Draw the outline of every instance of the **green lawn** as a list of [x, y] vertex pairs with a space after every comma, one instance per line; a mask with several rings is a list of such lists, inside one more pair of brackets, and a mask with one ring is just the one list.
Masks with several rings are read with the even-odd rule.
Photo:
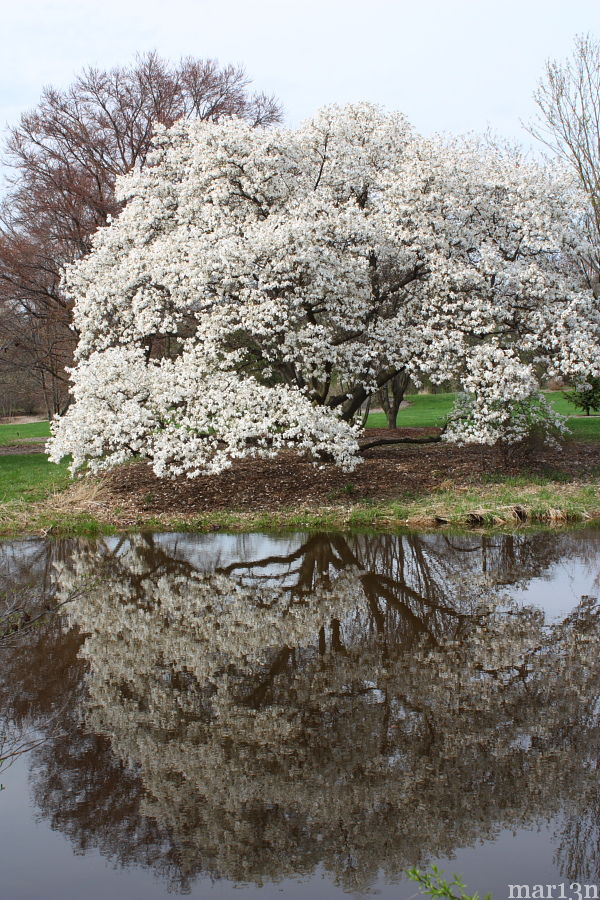
[[[42, 499], [50, 493], [65, 486], [70, 480], [66, 461], [58, 465], [49, 463], [44, 453], [0, 455], [0, 503], [16, 500], [34, 501]], [[48, 420], [25, 424], [0, 424], [0, 445], [8, 445], [26, 442], [31, 438], [44, 438], [50, 435]]]
[[[410, 406], [400, 410], [397, 420], [398, 427], [420, 427], [441, 426], [450, 411], [456, 395], [452, 393], [442, 393], [438, 394], [422, 394], [406, 395]], [[384, 413], [370, 413], [366, 427], [387, 427], [387, 419]]]
[[574, 440], [600, 440], [600, 416], [593, 417], [592, 416], [583, 418], [570, 418], [568, 424]]
[[[406, 395], [410, 406], [400, 410], [397, 420], [398, 427], [419, 427], [442, 426], [453, 404], [456, 394], [452, 393], [442, 393], [438, 394], [426, 394]], [[575, 406], [565, 399], [561, 391], [544, 393], [558, 412], [569, 417], [569, 426], [575, 439], [583, 440], [600, 439], [600, 416], [579, 417], [581, 412]], [[367, 427], [387, 427], [387, 420], [384, 413], [370, 413], [368, 420]], [[570, 418], [575, 415], [579, 418]]]
[[0, 503], [5, 503], [12, 500], [36, 501], [44, 498], [49, 494], [66, 486], [71, 478], [68, 472], [68, 462], [64, 461], [57, 465], [48, 463], [46, 454], [0, 455]]
[[0, 424], [0, 445], [5, 445], [23, 442], [30, 438], [49, 437], [50, 433], [48, 420], [26, 424], [14, 425]]

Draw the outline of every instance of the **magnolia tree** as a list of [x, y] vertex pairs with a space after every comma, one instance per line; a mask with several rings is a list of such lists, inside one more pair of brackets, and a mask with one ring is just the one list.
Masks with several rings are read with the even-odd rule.
[[585, 242], [577, 223], [584, 205], [569, 175], [557, 166], [542, 169], [512, 150], [489, 147], [475, 141], [425, 140], [414, 133], [403, 117], [363, 104], [324, 110], [297, 130], [253, 128], [243, 121], [183, 122], [158, 132], [151, 166], [120, 179], [117, 192], [126, 205], [119, 217], [97, 233], [91, 255], [67, 268], [66, 289], [75, 303], [75, 323], [81, 335], [73, 381], [74, 404], [53, 426], [52, 460], [72, 453], [74, 469], [88, 461], [93, 471], [139, 455], [150, 460], [158, 476], [222, 471], [237, 456], [274, 454], [286, 446], [333, 460], [350, 470], [358, 461], [357, 414], [370, 395], [402, 373], [439, 382], [456, 378], [466, 394], [443, 436], [447, 441], [519, 442], [534, 424], [553, 419], [538, 389], [541, 375], [576, 376], [600, 371], [597, 347], [600, 319], [593, 295], [579, 284], [570, 261]]

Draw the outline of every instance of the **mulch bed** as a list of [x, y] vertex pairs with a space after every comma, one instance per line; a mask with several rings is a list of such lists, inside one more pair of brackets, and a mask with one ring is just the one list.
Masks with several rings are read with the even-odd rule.
[[[202, 513], [220, 509], [261, 511], [294, 506], [337, 505], [360, 501], [423, 496], [436, 489], [481, 483], [490, 474], [516, 475], [521, 474], [559, 472], [573, 479], [583, 479], [597, 473], [600, 467], [600, 442], [570, 442], [562, 452], [545, 448], [520, 458], [506, 459], [500, 450], [476, 445], [461, 447], [443, 444], [381, 446], [364, 451], [364, 461], [353, 473], [344, 473], [330, 463], [314, 464], [290, 452], [281, 453], [276, 459], [246, 459], [235, 462], [231, 468], [217, 476], [202, 476], [195, 479], [179, 478], [175, 480], [158, 479], [146, 464], [134, 463], [121, 467], [104, 477], [115, 504], [126, 503], [148, 512]], [[364, 441], [395, 437], [427, 437], [439, 433], [436, 428], [420, 429], [369, 429]]]

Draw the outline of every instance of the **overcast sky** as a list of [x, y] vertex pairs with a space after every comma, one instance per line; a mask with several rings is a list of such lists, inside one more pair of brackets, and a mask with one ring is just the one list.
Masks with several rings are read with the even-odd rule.
[[295, 124], [326, 103], [366, 99], [404, 111], [421, 132], [483, 130], [487, 128], [512, 139], [529, 140], [519, 123], [533, 115], [532, 93], [547, 59], [568, 56], [575, 34], [588, 31], [600, 38], [600, 0], [345, 0], [137, 0], [0, 0], [2, 43], [0, 62], [0, 125], [17, 122], [20, 112], [35, 105], [43, 85], [66, 86], [85, 65], [109, 67], [130, 62], [136, 53], [154, 49], [171, 60], [187, 55], [244, 64], [256, 87], [278, 95], [284, 106], [288, 123]]

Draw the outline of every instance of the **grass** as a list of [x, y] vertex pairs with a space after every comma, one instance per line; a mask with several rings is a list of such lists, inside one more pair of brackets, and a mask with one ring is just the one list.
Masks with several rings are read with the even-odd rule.
[[68, 463], [64, 461], [58, 465], [49, 463], [46, 454], [0, 455], [0, 503], [7, 503], [17, 500], [31, 502], [39, 501], [45, 498], [51, 493], [65, 488], [71, 479], [67, 469]]
[[572, 436], [568, 439], [577, 440], [600, 440], [600, 416], [593, 417], [592, 416], [581, 418], [569, 418], [568, 425]]
[[21, 424], [4, 424], [0, 425], [0, 445], [8, 445], [27, 441], [32, 438], [50, 437], [49, 421], [42, 421], [33, 423]]
[[[399, 411], [397, 422], [398, 427], [429, 427], [442, 426], [452, 407], [456, 393], [441, 393], [439, 394], [423, 394], [407, 395], [409, 406]], [[600, 415], [581, 417], [581, 412], [563, 396], [562, 391], [543, 392], [556, 411], [569, 418], [568, 424], [574, 440], [600, 440]], [[370, 413], [366, 427], [374, 428], [387, 427], [387, 419], [384, 413]]]
[[[14, 501], [35, 502], [43, 500], [50, 494], [65, 488], [71, 481], [68, 471], [68, 461], [63, 461], [60, 465], [50, 464], [44, 452], [30, 454], [14, 454], [0, 456], [0, 504], [10, 503]], [[0, 446], [7, 446], [26, 442], [30, 439], [50, 437], [49, 421], [21, 424], [0, 424]]]
[[[397, 421], [398, 427], [431, 427], [443, 425], [452, 407], [456, 393], [441, 393], [439, 394], [421, 394], [407, 395], [407, 399], [410, 405], [399, 412]], [[387, 427], [387, 417], [382, 413], [370, 413], [366, 427]]]

